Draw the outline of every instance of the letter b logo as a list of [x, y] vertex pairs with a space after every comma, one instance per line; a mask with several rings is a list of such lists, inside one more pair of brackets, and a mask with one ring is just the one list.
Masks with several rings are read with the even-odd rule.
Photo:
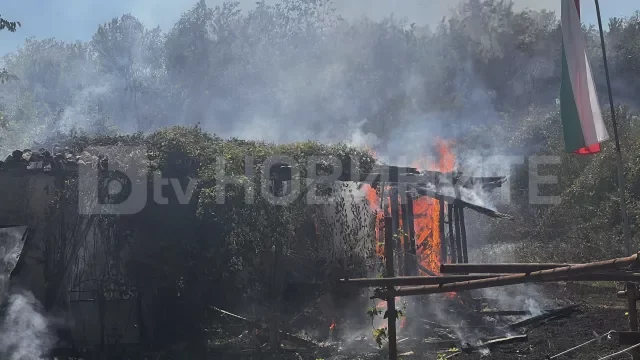
[[148, 187], [147, 174], [148, 169], [147, 160], [147, 148], [139, 146], [100, 146], [86, 149], [89, 153], [98, 155], [99, 159], [93, 163], [79, 166], [79, 210], [81, 214], [90, 215], [130, 215], [140, 212], [146, 204]]

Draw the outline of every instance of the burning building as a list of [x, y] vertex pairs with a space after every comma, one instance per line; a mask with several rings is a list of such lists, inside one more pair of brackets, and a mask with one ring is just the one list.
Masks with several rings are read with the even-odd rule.
[[506, 177], [469, 177], [456, 170], [455, 157], [447, 141], [439, 140], [437, 144], [439, 159], [432, 163], [423, 164], [428, 170], [420, 171], [415, 168], [406, 168], [390, 167], [378, 170], [381, 176], [366, 186], [366, 199], [378, 219], [376, 229], [377, 254], [383, 257], [382, 221], [383, 217], [391, 217], [396, 241], [394, 246], [398, 268], [398, 275], [434, 275], [439, 274], [441, 263], [468, 263], [467, 236], [463, 209], [470, 209], [494, 218], [512, 219], [511, 217], [473, 202], [466, 194], [475, 191], [490, 191], [501, 186], [506, 181]]

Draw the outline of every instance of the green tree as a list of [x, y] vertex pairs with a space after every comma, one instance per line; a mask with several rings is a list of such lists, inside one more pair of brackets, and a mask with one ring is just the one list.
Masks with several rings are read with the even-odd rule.
[[[0, 16], [0, 31], [5, 29], [11, 32], [14, 32], [18, 29], [16, 28], [21, 26], [20, 22], [13, 21], [9, 21], [5, 19]], [[0, 84], [7, 82], [7, 81], [16, 79], [15, 77], [7, 72], [5, 68], [0, 71]], [[0, 119], [2, 116], [0, 113]]]

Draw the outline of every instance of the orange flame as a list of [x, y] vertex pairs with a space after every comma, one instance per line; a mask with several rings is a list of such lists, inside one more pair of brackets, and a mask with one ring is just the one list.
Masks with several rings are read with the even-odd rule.
[[[414, 226], [416, 246], [420, 264], [424, 268], [435, 273], [439, 273], [441, 244], [442, 236], [439, 226], [440, 218], [440, 204], [438, 200], [425, 197], [415, 199], [413, 208], [414, 214]], [[438, 162], [418, 161], [412, 165], [416, 167], [425, 167], [429, 170], [438, 171], [445, 173], [455, 171], [455, 157], [450, 148], [453, 143], [437, 138], [436, 144], [439, 155]], [[377, 190], [366, 184], [365, 188], [367, 201], [376, 216], [375, 235], [376, 247], [376, 254], [382, 258], [384, 254], [384, 242], [382, 238], [382, 231], [384, 212], [380, 207], [380, 199]], [[398, 224], [402, 227], [402, 216]], [[374, 156], [373, 151], [369, 150]]]
[[[439, 273], [441, 244], [443, 234], [440, 233], [440, 201], [431, 198], [421, 197], [414, 201], [414, 224], [417, 252], [421, 266], [435, 273]], [[455, 167], [455, 157], [450, 148], [451, 143], [441, 139], [437, 139], [437, 148], [439, 155], [439, 160], [434, 164], [426, 164], [428, 170], [439, 171], [444, 173], [454, 171]]]
[[336, 328], [336, 326], [335, 319], [332, 319], [332, 322], [329, 328], [331, 332], [332, 331]]

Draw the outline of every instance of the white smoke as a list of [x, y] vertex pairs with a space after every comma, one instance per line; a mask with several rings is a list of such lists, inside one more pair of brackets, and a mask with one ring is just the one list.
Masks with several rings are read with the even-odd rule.
[[23, 360], [40, 359], [44, 357], [54, 343], [55, 339], [49, 330], [49, 322], [43, 313], [40, 305], [31, 292], [24, 291], [12, 294], [8, 298], [8, 303], [0, 331], [0, 355], [2, 359], [11, 360]]
[[29, 360], [42, 358], [51, 348], [55, 340], [54, 336], [50, 333], [49, 321], [45, 315], [40, 304], [30, 291], [9, 290], [10, 276], [18, 261], [24, 245], [24, 235], [27, 230], [25, 226], [4, 228], [0, 230], [0, 281], [0, 303], [4, 305], [0, 319], [0, 359], [7, 360]]

